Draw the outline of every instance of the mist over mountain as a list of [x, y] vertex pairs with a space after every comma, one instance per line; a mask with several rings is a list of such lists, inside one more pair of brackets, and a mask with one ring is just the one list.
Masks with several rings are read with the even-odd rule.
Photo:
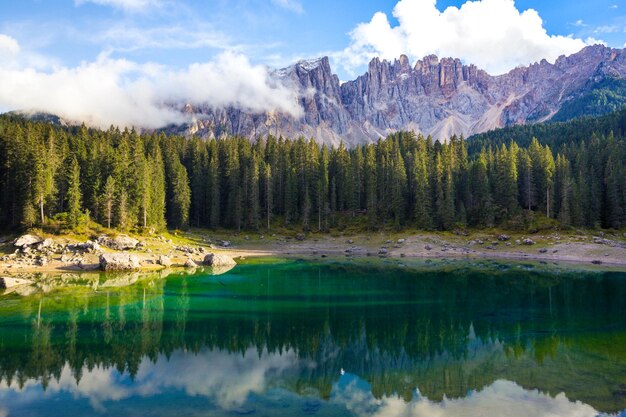
[[[376, 58], [371, 61], [367, 72], [354, 80], [343, 82], [334, 74], [327, 57], [303, 61], [270, 73], [274, 79], [294, 92], [294, 108], [302, 108], [302, 116], [297, 118], [283, 112], [269, 112], [255, 113], [231, 107], [222, 108], [187, 104], [182, 111], [193, 119], [192, 123], [167, 127], [167, 132], [206, 137], [219, 137], [226, 134], [254, 137], [270, 134], [294, 138], [299, 136], [310, 137], [327, 144], [337, 144], [342, 140], [350, 145], [371, 142], [398, 130], [411, 130], [443, 140], [454, 134], [468, 136], [502, 127], [552, 120], [565, 105], [568, 110], [558, 116], [562, 120], [590, 113], [596, 115], [614, 110], [615, 106], [587, 103], [579, 106], [577, 100], [591, 96], [597, 88], [626, 76], [626, 51], [595, 45], [569, 56], [560, 56], [553, 65], [545, 60], [526, 67], [519, 67], [503, 75], [493, 77], [473, 64], [465, 65], [459, 59], [428, 56], [412, 65], [404, 54], [392, 62]], [[608, 98], [620, 105], [620, 96]]]

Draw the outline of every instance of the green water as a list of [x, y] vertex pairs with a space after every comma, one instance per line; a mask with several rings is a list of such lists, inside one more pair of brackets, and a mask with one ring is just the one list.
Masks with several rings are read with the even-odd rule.
[[[395, 263], [375, 264], [364, 261], [323, 263], [295, 261], [273, 264], [241, 265], [219, 277], [200, 272], [194, 275], [147, 276], [124, 288], [106, 284], [136, 281], [118, 276], [51, 278], [43, 290], [28, 296], [13, 294], [0, 296], [0, 416], [304, 416], [590, 416], [626, 413], [626, 274], [617, 272], [577, 271], [547, 266], [455, 263], [402, 265]], [[54, 288], [60, 281], [71, 287]]]

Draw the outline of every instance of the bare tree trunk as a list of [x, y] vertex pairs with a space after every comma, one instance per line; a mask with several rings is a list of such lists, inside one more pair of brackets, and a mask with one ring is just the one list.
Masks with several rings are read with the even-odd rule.
[[44, 214], [44, 200], [42, 196], [40, 199], [40, 206], [41, 224], [43, 225], [45, 221]]

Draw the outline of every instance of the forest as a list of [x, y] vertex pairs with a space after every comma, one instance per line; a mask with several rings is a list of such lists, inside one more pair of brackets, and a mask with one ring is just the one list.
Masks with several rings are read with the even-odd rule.
[[95, 222], [102, 226], [122, 230], [201, 228], [241, 230], [266, 230], [277, 226], [306, 231], [326, 231], [354, 224], [367, 230], [414, 228], [428, 230], [498, 227], [519, 230], [529, 229], [538, 218], [556, 227], [619, 228], [626, 226], [626, 141], [623, 134], [626, 123], [626, 111], [598, 118], [501, 130], [466, 140], [455, 136], [444, 143], [409, 132], [400, 132], [374, 143], [348, 149], [344, 144], [331, 148], [306, 138], [291, 140], [269, 136], [252, 141], [242, 137], [226, 137], [219, 140], [170, 136], [156, 132], [145, 134], [113, 127], [105, 131], [79, 126], [65, 127], [6, 115], [0, 116], [0, 229], [11, 230], [40, 226], [60, 225], [69, 231]]

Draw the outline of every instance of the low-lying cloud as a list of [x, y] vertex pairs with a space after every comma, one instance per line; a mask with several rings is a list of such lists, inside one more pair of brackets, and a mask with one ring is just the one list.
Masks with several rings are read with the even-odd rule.
[[600, 42], [594, 39], [581, 40], [568, 36], [556, 36], [548, 34], [537, 11], [530, 9], [523, 11], [518, 10], [513, 0], [486, 0], [468, 1], [459, 8], [451, 6], [441, 12], [437, 7], [437, 0], [400, 0], [393, 10], [393, 15], [399, 23], [393, 27], [387, 15], [382, 12], [375, 13], [370, 22], [360, 24], [351, 32], [352, 44], [335, 57], [348, 71], [352, 71], [375, 57], [390, 59], [396, 58], [401, 54], [407, 54], [413, 59], [418, 59], [430, 54], [459, 58], [468, 63], [474, 64], [494, 75], [502, 74], [520, 65], [525, 65], [544, 59], [552, 62], [561, 55], [575, 53], [588, 44]]
[[[157, 128], [170, 124], [187, 122], [190, 116], [179, 112], [184, 104], [205, 105], [214, 108], [232, 107], [256, 113], [278, 111], [297, 117], [301, 116], [302, 110], [298, 105], [293, 91], [272, 78], [267, 68], [261, 65], [252, 65], [245, 56], [225, 51], [210, 62], [191, 65], [183, 69], [173, 69], [157, 64], [141, 64], [123, 59], [114, 59], [104, 54], [93, 62], [85, 62], [75, 67], [57, 67], [47, 71], [0, 62], [0, 111], [27, 110], [48, 112], [72, 121], [85, 122], [93, 126], [106, 128], [112, 125]], [[19, 45], [0, 37], [0, 49], [15, 50], [14, 55], [19, 55]]]

